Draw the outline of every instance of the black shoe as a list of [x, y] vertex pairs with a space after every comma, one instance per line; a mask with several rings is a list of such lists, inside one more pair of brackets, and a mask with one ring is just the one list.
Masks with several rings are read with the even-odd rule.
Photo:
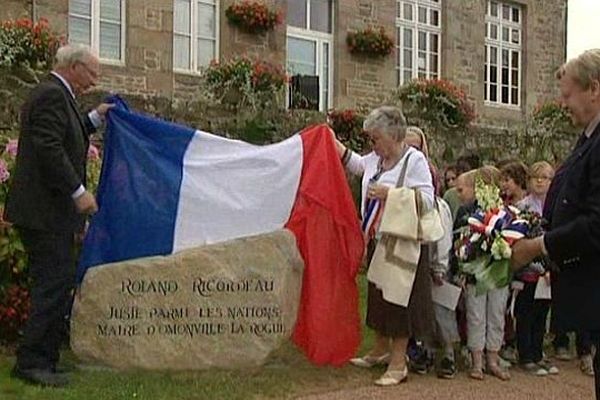
[[31, 369], [22, 369], [15, 367], [12, 371], [12, 377], [16, 378], [28, 383], [39, 385], [45, 387], [63, 387], [67, 386], [69, 382], [68, 379], [65, 375], [54, 372], [50, 369], [39, 369], [35, 368]]
[[59, 365], [55, 365], [55, 366], [51, 368], [51, 371], [55, 373], [62, 374], [70, 373], [76, 371], [77, 368], [75, 364], [66, 363], [62, 363]]
[[417, 345], [414, 350], [409, 356], [408, 367], [410, 371], [422, 375], [424, 375], [428, 373], [433, 364], [433, 361], [425, 347], [421, 345]]
[[448, 379], [452, 379], [455, 377], [457, 369], [454, 361], [446, 357], [442, 359], [442, 360], [437, 374], [439, 378]]

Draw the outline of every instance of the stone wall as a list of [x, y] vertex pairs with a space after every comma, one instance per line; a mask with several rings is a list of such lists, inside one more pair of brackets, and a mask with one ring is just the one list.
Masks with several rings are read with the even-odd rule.
[[395, 37], [396, 0], [381, 0], [376, 2], [365, 0], [343, 0], [336, 3], [334, 14], [336, 20], [334, 35], [334, 104], [336, 108], [370, 107], [381, 103], [386, 96], [396, 85], [395, 65], [393, 55], [379, 59], [351, 55], [346, 44], [346, 37], [349, 32], [370, 27], [376, 28], [383, 27], [391, 37]]
[[2, 9], [0, 12], [0, 16], [4, 19], [15, 19], [31, 17], [32, 7], [31, 1], [17, 0], [2, 0]]
[[[481, 125], [507, 127], [524, 120], [536, 104], [556, 96], [557, 86], [553, 76], [554, 71], [565, 59], [566, 0], [513, 0], [524, 9], [523, 37], [523, 105], [520, 109], [486, 106], [483, 101], [483, 80], [486, 0], [443, 0], [442, 77], [450, 80], [465, 89], [475, 106]], [[100, 88], [129, 93], [163, 97], [174, 100], [192, 100], [198, 93], [198, 73], [180, 74], [172, 72], [173, 42], [172, 34], [173, 14], [173, 2], [169, 0], [127, 0], [126, 54], [124, 65], [103, 64]], [[335, 108], [363, 107], [369, 108], [380, 103], [396, 86], [395, 53], [382, 60], [350, 55], [345, 42], [348, 31], [370, 27], [384, 27], [387, 33], [395, 39], [396, 0], [334, 0], [334, 97], [333, 104]], [[285, 22], [268, 33], [257, 35], [249, 35], [228, 24], [225, 14], [226, 9], [235, 0], [221, 0], [219, 14], [219, 57], [223, 60], [242, 54], [283, 64], [286, 60], [286, 0], [265, 0], [268, 4], [282, 10]], [[34, 8], [31, 1], [5, 0], [6, 5], [0, 9], [0, 19], [29, 16], [35, 7], [37, 17], [43, 16], [49, 19], [51, 26], [61, 34], [67, 33], [68, 0], [36, 0]]]
[[484, 57], [485, 41], [485, 16], [487, 0], [463, 0], [459, 2], [445, 1], [443, 13], [443, 67], [442, 75], [464, 89], [475, 106], [481, 126], [510, 127], [516, 122], [523, 122], [537, 104], [555, 98], [558, 94], [558, 89], [553, 75], [555, 70], [563, 63], [566, 57], [566, 0], [516, 0], [512, 2], [522, 6], [523, 16], [522, 47], [523, 51], [522, 70], [522, 106], [519, 110], [506, 107], [485, 105], [483, 99], [484, 87], [483, 76], [485, 61]]

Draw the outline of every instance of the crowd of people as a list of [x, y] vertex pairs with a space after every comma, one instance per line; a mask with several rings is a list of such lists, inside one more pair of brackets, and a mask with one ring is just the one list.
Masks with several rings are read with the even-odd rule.
[[[388, 369], [375, 383], [386, 387], [405, 381], [410, 370], [424, 374], [430, 369], [434, 352], [438, 355], [437, 372], [441, 378], [453, 378], [457, 372], [457, 351], [461, 345], [469, 354], [469, 378], [483, 380], [486, 372], [503, 381], [511, 379], [508, 367], [514, 362], [531, 375], [542, 376], [560, 373], [543, 348], [550, 308], [555, 359], [569, 360], [569, 333], [575, 332], [577, 353], [583, 374], [595, 375], [596, 397], [600, 399], [600, 352], [593, 350], [600, 345], [600, 269], [597, 264], [600, 257], [600, 61], [600, 50], [591, 50], [562, 66], [557, 74], [562, 100], [576, 125], [584, 129], [572, 154], [558, 167], [541, 160], [528, 166], [519, 160], [507, 160], [484, 166], [476, 155], [462, 157], [440, 174], [430, 159], [426, 136], [419, 127], [408, 126], [400, 108], [385, 106], [373, 110], [363, 123], [373, 151], [366, 155], [358, 155], [336, 140], [339, 157], [349, 172], [362, 177], [361, 202], [362, 225], [369, 261], [386, 245], [404, 256], [383, 259], [390, 281], [384, 286], [369, 278], [366, 324], [377, 333], [373, 348], [365, 355], [350, 360], [355, 366], [368, 368], [383, 363]], [[86, 155], [90, 133], [101, 125], [112, 105], [102, 104], [87, 115], [79, 115], [75, 97], [97, 84], [100, 62], [85, 46], [65, 46], [58, 50], [57, 63], [49, 79], [34, 89], [24, 106], [16, 170], [6, 205], [6, 217], [18, 229], [29, 257], [29, 269], [33, 281], [31, 314], [18, 352], [13, 377], [43, 386], [65, 386], [69, 381], [58, 367], [61, 330], [73, 284], [73, 236], [83, 228], [85, 217], [98, 209], [94, 196], [86, 189]], [[459, 270], [453, 238], [477, 207], [476, 182], [498, 186], [506, 204], [541, 215], [547, 221], [543, 235], [519, 240], [513, 245], [511, 263], [516, 272], [511, 284], [477, 294], [474, 277]], [[438, 210], [441, 236], [425, 245], [421, 239], [428, 233], [417, 229], [416, 239], [397, 240], [379, 231], [380, 219], [389, 203], [391, 189], [410, 188], [410, 202], [400, 211], [407, 221], [421, 218], [422, 210]], [[433, 302], [432, 290], [447, 281], [462, 288], [462, 298], [454, 310]], [[407, 300], [393, 292], [395, 284], [411, 288]], [[551, 286], [552, 298], [535, 295], [539, 285]], [[399, 272], [407, 269], [415, 272], [407, 275]]]
[[[600, 119], [600, 50], [592, 50], [562, 66], [557, 73], [563, 103], [570, 113], [575, 124], [585, 129], [573, 153], [562, 164], [554, 166], [543, 159], [528, 165], [517, 159], [508, 159], [482, 165], [477, 154], [462, 157], [439, 173], [429, 158], [426, 136], [418, 127], [408, 126], [400, 108], [382, 106], [372, 111], [365, 121], [364, 130], [370, 140], [372, 152], [362, 157], [337, 142], [338, 155], [349, 172], [362, 177], [361, 208], [367, 253], [367, 264], [372, 263], [376, 247], [389, 239], [377, 227], [393, 189], [408, 188], [418, 191], [425, 206], [438, 208], [444, 231], [442, 239], [421, 248], [408, 304], [389, 300], [384, 288], [369, 280], [366, 325], [376, 332], [374, 347], [364, 355], [350, 360], [356, 366], [365, 368], [387, 364], [386, 372], [374, 383], [382, 386], [395, 385], [406, 380], [409, 372], [426, 373], [435, 364], [439, 377], [452, 379], [457, 373], [457, 354], [467, 354], [468, 376], [476, 380], [485, 380], [485, 372], [503, 381], [511, 379], [509, 368], [514, 365], [525, 372], [538, 377], [559, 374], [559, 368], [552, 360], [571, 361], [569, 340], [572, 334], [576, 339], [576, 349], [582, 374], [596, 377], [596, 395], [600, 398], [598, 382], [599, 355], [592, 356], [599, 344], [600, 314], [589, 310], [600, 305], [597, 301], [600, 282], [596, 257], [600, 251], [597, 225], [599, 200], [597, 169], [598, 147], [596, 146]], [[545, 233], [537, 237], [519, 240], [513, 247], [511, 262], [515, 272], [509, 285], [491, 289], [482, 294], [475, 291], [475, 276], [460, 270], [457, 259], [456, 234], [477, 208], [476, 182], [497, 186], [505, 204], [543, 217]], [[456, 310], [433, 304], [431, 294], [432, 286], [449, 282], [463, 289]], [[553, 351], [543, 346], [549, 332], [553, 337]], [[589, 298], [578, 297], [578, 304], [571, 298], [578, 290], [584, 290]], [[407, 268], [400, 261], [394, 267]], [[548, 318], [552, 307], [552, 324]]]

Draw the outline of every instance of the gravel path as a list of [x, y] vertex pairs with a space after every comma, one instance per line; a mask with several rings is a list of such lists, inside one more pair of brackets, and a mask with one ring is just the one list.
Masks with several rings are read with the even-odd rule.
[[[469, 378], [466, 373], [462, 372], [453, 380], [447, 380], [437, 379], [433, 373], [426, 376], [410, 375], [408, 381], [395, 387], [380, 388], [373, 385], [300, 397], [297, 400], [402, 400], [406, 399], [417, 400], [421, 399], [434, 400], [438, 399], [465, 400], [485, 400], [489, 399], [498, 400], [577, 400], [581, 399], [590, 400], [594, 399], [593, 378], [583, 375], [579, 370], [575, 362], [556, 364], [561, 369], [560, 374], [555, 376], [537, 377], [529, 375], [515, 368], [511, 369], [512, 379], [506, 383], [486, 374], [484, 381], [475, 381]], [[364, 373], [371, 374], [370, 370]], [[377, 373], [372, 376], [377, 377]]]

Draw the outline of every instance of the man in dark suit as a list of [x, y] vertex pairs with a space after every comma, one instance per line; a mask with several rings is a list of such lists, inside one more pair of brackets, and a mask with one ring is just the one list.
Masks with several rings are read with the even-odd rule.
[[594, 360], [596, 398], [600, 400], [600, 48], [586, 52], [562, 66], [557, 73], [563, 103], [567, 108], [574, 123], [585, 129], [575, 148], [554, 179], [553, 190], [547, 199], [549, 209], [550, 227], [544, 236], [534, 239], [522, 239], [513, 246], [512, 263], [515, 268], [526, 265], [536, 257], [546, 254], [560, 269], [556, 285], [552, 287], [553, 302], [552, 321], [555, 329], [562, 332], [575, 331], [589, 331], [597, 351]]
[[17, 355], [13, 376], [31, 383], [57, 387], [66, 385], [68, 381], [65, 375], [57, 372], [56, 368], [59, 358], [59, 348], [62, 338], [64, 319], [69, 307], [71, 291], [75, 280], [75, 266], [73, 253], [74, 235], [83, 231], [86, 216], [98, 210], [94, 196], [86, 190], [86, 161], [90, 134], [100, 124], [111, 105], [103, 104], [86, 116], [80, 115], [75, 97], [96, 84], [99, 72], [99, 60], [84, 46], [67, 45], [57, 51], [55, 67], [48, 79], [33, 89], [22, 109], [19, 146], [15, 169], [6, 205], [6, 219], [14, 224], [20, 235], [28, 256], [29, 272], [33, 282], [31, 290], [31, 311]]

